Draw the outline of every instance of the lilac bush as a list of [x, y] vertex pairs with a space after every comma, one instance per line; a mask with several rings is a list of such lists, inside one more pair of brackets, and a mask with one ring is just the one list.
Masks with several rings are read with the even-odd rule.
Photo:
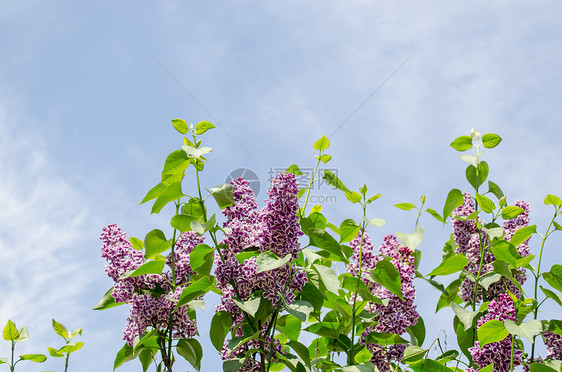
[[[385, 220], [367, 217], [367, 207], [382, 195], [367, 196], [367, 185], [351, 190], [331, 171], [318, 169], [333, 158], [325, 152], [331, 144], [325, 135], [314, 143], [317, 163], [311, 175], [303, 173], [296, 164], [272, 178], [264, 206], [260, 209], [248, 181], [241, 178], [210, 188], [203, 187], [203, 174], [211, 148], [202, 146], [199, 136], [215, 126], [205, 121], [193, 126], [178, 118], [171, 122], [183, 136], [183, 147], [167, 156], [159, 183], [148, 191], [141, 203], [153, 201], [151, 213], [160, 213], [166, 205], [174, 206], [171, 239], [159, 230], [151, 230], [143, 240], [127, 237], [116, 224], [102, 229], [102, 257], [107, 260], [106, 273], [115, 283], [94, 309], [103, 309], [127, 303], [131, 310], [124, 332], [125, 344], [116, 357], [115, 367], [138, 357], [145, 372], [153, 362], [158, 371], [171, 372], [178, 354], [199, 371], [203, 350], [197, 339], [196, 307], [201, 308], [206, 294], [212, 291], [222, 296], [211, 322], [209, 338], [223, 360], [224, 371], [279, 371], [286, 367], [293, 371], [462, 371], [501, 372], [514, 369], [562, 368], [562, 321], [538, 319], [539, 309], [547, 299], [562, 305], [562, 265], [553, 265], [548, 272], [540, 269], [547, 237], [562, 227], [556, 220], [562, 209], [562, 199], [549, 194], [544, 203], [554, 207], [555, 214], [542, 238], [536, 265], [528, 242], [538, 229], [530, 223], [529, 203], [517, 201], [511, 206], [499, 186], [488, 180], [488, 192], [481, 191], [490, 171], [487, 163], [481, 159], [483, 148], [495, 148], [501, 141], [500, 136], [475, 132], [455, 139], [450, 145], [460, 152], [475, 148], [477, 154], [460, 157], [469, 163], [464, 175], [475, 191], [470, 194], [454, 189], [448, 193], [442, 213], [424, 206], [427, 198], [422, 195], [420, 208], [410, 203], [395, 204], [402, 210], [418, 209], [414, 233], [387, 234], [376, 252], [366, 226], [383, 226]], [[454, 313], [454, 330], [460, 350], [445, 350], [433, 360], [427, 355], [432, 346], [443, 347], [437, 338], [424, 348], [426, 329], [415, 304], [416, 292], [412, 281], [418, 277], [441, 292], [436, 311], [448, 308]], [[424, 230], [418, 223], [425, 212], [445, 225], [450, 219], [453, 231], [443, 250], [443, 263], [425, 275], [418, 271]], [[361, 223], [347, 218], [337, 225], [327, 220], [319, 204], [307, 209], [313, 184], [322, 181], [341, 192], [349, 202], [362, 208]], [[195, 191], [188, 195], [181, 189], [188, 170], [194, 173]], [[534, 353], [539, 334], [549, 352], [544, 359]], [[533, 297], [528, 298], [522, 286], [526, 281], [534, 285]], [[308, 178], [308, 187], [298, 189], [297, 177]], [[214, 214], [206, 201], [215, 199], [220, 212]], [[437, 277], [458, 274], [450, 283], [441, 283]], [[525, 339], [531, 343], [531, 351], [525, 350]]]

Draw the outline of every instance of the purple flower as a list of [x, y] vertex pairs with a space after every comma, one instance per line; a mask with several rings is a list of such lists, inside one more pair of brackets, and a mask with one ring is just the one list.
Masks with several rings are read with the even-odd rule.
[[[486, 274], [493, 271], [493, 264], [495, 257], [490, 250], [490, 240], [486, 233], [477, 227], [476, 221], [472, 219], [460, 220], [452, 218], [453, 238], [457, 245], [455, 253], [465, 255], [469, 261], [464, 269], [475, 276]], [[503, 227], [505, 240], [509, 240], [517, 230], [528, 225], [529, 221], [529, 205], [523, 201], [517, 201], [515, 205], [525, 210], [521, 214], [512, 219], [504, 221]], [[517, 296], [521, 294], [520, 290], [510, 281], [504, 277], [490, 285], [486, 292], [486, 300], [497, 299], [499, 294], [506, 293], [506, 288]], [[466, 217], [475, 212], [474, 200], [465, 192], [463, 204], [453, 212], [453, 216]], [[471, 304], [474, 300], [474, 282], [465, 278], [459, 290], [459, 297], [466, 302]], [[517, 252], [524, 257], [529, 255], [528, 240], [517, 247]], [[525, 270], [520, 268], [520, 273], [513, 276], [522, 285], [526, 279]], [[476, 291], [476, 302], [483, 299], [483, 288], [479, 286]], [[481, 245], [483, 245], [484, 257], [481, 256]]]
[[[174, 253], [174, 268], [178, 287], [173, 291], [172, 265], [171, 252], [168, 256], [167, 264], [169, 269], [161, 275], [157, 274], [143, 275], [136, 277], [120, 279], [122, 275], [129, 271], [134, 270], [145, 262], [142, 252], [134, 249], [120, 228], [114, 224], [103, 229], [101, 237], [102, 243], [102, 257], [108, 261], [105, 272], [115, 281], [112, 294], [116, 302], [131, 304], [131, 311], [124, 332], [124, 338], [129, 345], [133, 345], [135, 337], [141, 337], [149, 327], [163, 331], [167, 328], [172, 314], [172, 334], [174, 338], [186, 338], [195, 336], [197, 332], [196, 322], [189, 317], [189, 307], [186, 305], [174, 310], [180, 295], [193, 274], [189, 262], [189, 254], [195, 246], [203, 242], [203, 237], [193, 232], [182, 233], [176, 242]], [[152, 295], [151, 291], [157, 289], [164, 292], [161, 296]]]
[[547, 347], [548, 354], [546, 358], [549, 359], [562, 360], [562, 336], [551, 332], [543, 332], [543, 338], [544, 342]]
[[[215, 261], [216, 266], [215, 270], [218, 286], [223, 292], [221, 303], [217, 307], [217, 311], [227, 311], [233, 315], [232, 331], [239, 336], [243, 335], [241, 325], [244, 321], [243, 311], [235, 304], [234, 299], [246, 301], [256, 292], [261, 292], [262, 298], [269, 299], [275, 307], [281, 302], [281, 293], [289, 305], [294, 301], [296, 295], [307, 282], [306, 272], [297, 269], [291, 261], [299, 256], [300, 246], [298, 239], [302, 234], [298, 220], [298, 189], [294, 174], [279, 174], [272, 180], [265, 206], [262, 210], [257, 210], [257, 203], [248, 182], [240, 178], [231, 182], [233, 186], [233, 206], [226, 208], [223, 212], [227, 219], [224, 226], [229, 229], [223, 242], [228, 248], [222, 250], [222, 258], [217, 254]], [[255, 248], [259, 253], [271, 252], [281, 258], [291, 254], [291, 260], [286, 264], [275, 269], [258, 273], [256, 257], [252, 256], [241, 262], [237, 259], [237, 254], [249, 248]], [[229, 353], [225, 347], [222, 354], [226, 360], [254, 347], [261, 347], [252, 340], [242, 345], [236, 350]], [[249, 359], [243, 370], [252, 370], [260, 367]], [[262, 326], [263, 339], [267, 339], [266, 331], [268, 322]], [[266, 342], [266, 353], [268, 353], [269, 342]], [[281, 352], [280, 346], [276, 340], [274, 345], [278, 345]]]
[[[383, 244], [379, 247], [380, 254], [376, 255], [370, 239], [365, 231], [361, 232], [349, 243], [354, 252], [346, 269], [354, 276], [360, 277], [370, 290], [373, 295], [379, 298], [388, 300], [387, 306], [375, 303], [370, 303], [365, 307], [368, 311], [377, 314], [374, 319], [379, 323], [375, 326], [367, 327], [362, 336], [362, 342], [364, 343], [369, 334], [374, 331], [384, 333], [403, 334], [409, 326], [416, 324], [419, 317], [414, 304], [415, 296], [415, 290], [412, 283], [415, 271], [413, 251], [400, 243], [394, 235], [385, 236]], [[379, 261], [383, 260], [385, 256], [390, 258], [400, 275], [403, 300], [383, 286], [370, 280], [370, 273]], [[367, 343], [367, 347], [373, 355], [371, 360], [381, 372], [391, 371], [390, 362], [394, 360], [401, 360], [406, 345], [398, 345], [384, 346], [371, 343]]]
[[[500, 341], [484, 345], [481, 349], [479, 341], [476, 341], [474, 346], [468, 349], [475, 363], [480, 369], [494, 362], [494, 372], [508, 372], [510, 369], [511, 361], [512, 337], [508, 335], [506, 338]], [[501, 321], [508, 319], [515, 322], [517, 319], [514, 304], [510, 297], [506, 294], [498, 294], [498, 299], [490, 301], [488, 308], [488, 313], [479, 319], [476, 326], [479, 328], [485, 323], [493, 319]], [[521, 364], [523, 352], [514, 345], [513, 361], [513, 365], [517, 366]]]

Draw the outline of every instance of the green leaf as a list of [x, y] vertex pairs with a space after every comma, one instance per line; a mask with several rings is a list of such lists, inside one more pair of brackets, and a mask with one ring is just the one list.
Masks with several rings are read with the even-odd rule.
[[528, 322], [522, 323], [518, 325], [514, 322], [508, 319], [504, 319], [504, 325], [506, 329], [509, 333], [520, 337], [524, 337], [532, 343], [534, 342], [534, 336], [539, 333], [543, 331], [542, 323], [537, 320], [532, 320]]
[[174, 216], [173, 216], [170, 222], [170, 224], [173, 228], [178, 230], [181, 232], [191, 231], [191, 222], [196, 221], [200, 218], [197, 218], [197, 217], [185, 214], [178, 214]]
[[488, 133], [489, 134], [484, 134], [481, 139], [483, 144], [485, 148], [493, 148], [497, 146], [502, 140], [502, 138], [496, 134]]
[[68, 333], [66, 328], [65, 327], [65, 326], [58, 322], [54, 319], [52, 319], [52, 326], [55, 332], [61, 337], [66, 340], [68, 339]]
[[137, 277], [142, 275], [151, 274], [162, 274], [165, 265], [165, 261], [162, 260], [158, 261], [154, 261], [150, 260], [152, 261], [147, 261], [140, 266], [136, 269], [132, 271], [126, 273], [122, 275], [119, 279], [124, 279], [130, 277]]
[[442, 364], [446, 364], [450, 361], [458, 359], [459, 353], [457, 350], [448, 350], [436, 358], [436, 361]]
[[364, 185], [359, 188], [360, 193], [365, 196], [367, 192], [367, 187], [365, 183]]
[[189, 166], [190, 162], [188, 159], [186, 152], [180, 149], [169, 154], [165, 161], [164, 167], [162, 173], [163, 176], [168, 175], [182, 175], [186, 168]]
[[203, 276], [203, 277], [191, 284], [186, 287], [183, 291], [179, 298], [176, 308], [180, 307], [205, 294], [215, 286], [211, 283], [208, 276]]
[[494, 363], [490, 363], [490, 364], [480, 369], [479, 368], [479, 372], [493, 372], [494, 367]]
[[167, 185], [163, 183], [159, 183], [148, 191], [148, 192], [141, 202], [138, 204], [142, 204], [148, 201], [155, 199], [165, 190], [166, 186]]
[[213, 345], [217, 351], [221, 351], [223, 347], [224, 341], [231, 327], [233, 322], [232, 315], [225, 311], [218, 311], [213, 317], [211, 322], [210, 331], [210, 338]]
[[125, 304], [126, 303], [116, 303], [112, 295], [113, 289], [113, 287], [106, 292], [100, 301], [92, 310], [103, 310], [118, 306]]
[[545, 199], [544, 201], [545, 205], [553, 205], [558, 207], [562, 206], [562, 200], [558, 197], [554, 195], [550, 194], [548, 194]]
[[300, 169], [297, 164], [292, 164], [294, 165], [289, 166], [286, 170], [287, 173], [291, 173], [295, 175], [295, 176], [299, 176], [304, 175], [300, 170]]
[[283, 297], [284, 308], [288, 313], [294, 316], [302, 322], [308, 322], [309, 315], [313, 310], [313, 306], [306, 301], [301, 300], [297, 300], [293, 301], [290, 305], [286, 303], [285, 299]]
[[408, 211], [416, 207], [415, 206], [415, 205], [411, 203], [397, 203], [399, 204], [395, 204], [394, 206], [400, 209]]
[[81, 349], [83, 346], [84, 345], [83, 342], [77, 342], [75, 343], [70, 343], [64, 346], [60, 349], [59, 350], [60, 353], [64, 353], [69, 354], [76, 351]]
[[3, 336], [4, 340], [9, 341], [15, 341], [19, 340], [20, 336], [20, 332], [17, 329], [14, 323], [10, 320], [9, 319], [6, 325], [3, 330]]
[[409, 346], [404, 350], [403, 355], [402, 362], [409, 364], [411, 364], [415, 363], [424, 357], [428, 350], [429, 349], [425, 349], [418, 346]]
[[340, 334], [339, 330], [343, 325], [337, 322], [318, 322], [312, 324], [303, 330], [311, 333], [330, 338], [337, 338]]
[[422, 243], [425, 233], [423, 226], [418, 226], [412, 234], [403, 233], [399, 232], [396, 232], [396, 237], [406, 246], [413, 250], [419, 246]]
[[329, 233], [321, 229], [311, 228], [307, 230], [310, 240], [310, 245], [315, 246], [344, 259], [346, 259], [342, 252], [339, 244], [337, 240], [330, 235]]
[[383, 195], [379, 194], [377, 194], [371, 197], [367, 200], [367, 203], [370, 204], [374, 201], [381, 197]]
[[187, 122], [181, 119], [174, 119], [171, 121], [174, 127], [178, 132], [182, 134], [186, 134], [188, 131], [188, 126]]
[[354, 352], [354, 362], [357, 363], [362, 363], [369, 362], [373, 356], [373, 354], [367, 349], [365, 345], [361, 345], [359, 351]]
[[424, 322], [422, 317], [420, 316], [417, 321], [415, 325], [412, 325], [406, 329], [407, 332], [410, 336], [412, 345], [418, 346], [422, 345], [425, 339], [426, 334], [426, 330]]
[[496, 207], [494, 203], [488, 198], [485, 196], [478, 193], [476, 193], [476, 200], [478, 204], [484, 212], [488, 213], [492, 213], [493, 211]]
[[396, 295], [401, 299], [404, 300], [401, 289], [401, 281], [399, 273], [395, 266], [387, 260], [382, 260], [376, 263], [375, 269], [371, 271], [371, 277], [378, 283], [382, 285], [386, 288], [392, 293]]
[[189, 256], [189, 262], [192, 269], [196, 272], [203, 275], [209, 275], [213, 264], [214, 258], [214, 249], [205, 244], [200, 244], [195, 247]]
[[324, 300], [322, 292], [313, 284], [309, 280], [301, 290], [301, 298], [311, 304], [316, 312], [319, 312], [322, 308]]
[[361, 201], [362, 199], [362, 195], [354, 191], [348, 191], [350, 190], [346, 191], [345, 190], [345, 195], [348, 200], [353, 203], [357, 203]]
[[532, 236], [532, 234], [536, 233], [536, 225], [530, 225], [532, 226], [527, 226], [519, 229], [514, 233], [510, 241], [510, 243], [517, 247], [518, 246], [527, 240]]
[[196, 130], [195, 134], [198, 135], [200, 135], [211, 129], [216, 128], [214, 125], [207, 121], [202, 121], [196, 124]]
[[433, 209], [429, 208], [425, 210], [432, 216], [439, 221], [439, 222], [444, 223], [445, 221], [438, 212]]
[[509, 267], [508, 263], [505, 262], [497, 259], [492, 263], [495, 272], [500, 274], [512, 282], [517, 288], [523, 292], [523, 290], [520, 284], [513, 276]]
[[464, 330], [466, 331], [472, 327], [473, 325], [474, 318], [479, 314], [479, 311], [471, 312], [463, 308], [457, 304], [451, 301], [450, 305], [452, 309], [455, 314], [459, 319], [464, 326]]
[[203, 147], [197, 148], [187, 145], [183, 145], [182, 148], [188, 155], [191, 158], [197, 159], [201, 159], [203, 155], [212, 152], [212, 148], [208, 147]]
[[477, 332], [478, 338], [480, 344], [480, 348], [488, 344], [495, 342], [501, 341], [506, 338], [509, 334], [509, 332], [501, 321], [493, 319], [481, 325]]
[[172, 201], [180, 199], [183, 195], [181, 187], [181, 182], [175, 182], [166, 187], [166, 188], [158, 197], [154, 203], [150, 214], [158, 214], [162, 209], [165, 205]]
[[554, 265], [553, 265], [550, 271], [542, 274], [545, 280], [550, 286], [559, 291], [562, 291], [562, 265], [556, 264]]
[[313, 148], [320, 151], [327, 149], [330, 145], [329, 139], [325, 136], [323, 136], [313, 144]]
[[292, 256], [291, 254], [287, 254], [284, 258], [278, 258], [274, 253], [267, 251], [258, 255], [256, 259], [257, 267], [257, 273], [273, 270], [285, 265], [285, 264], [291, 260]]
[[488, 184], [489, 188], [488, 192], [493, 193], [498, 199], [498, 200], [504, 197], [504, 194], [500, 187], [498, 185], [491, 181], [488, 181]]
[[183, 339], [179, 340], [176, 346], [176, 351], [194, 367], [198, 372], [201, 368], [201, 361], [203, 354], [202, 345], [194, 338], [187, 339]]
[[464, 197], [461, 191], [457, 189], [452, 189], [448, 194], [446, 200], [443, 210], [443, 217], [445, 221], [449, 215], [457, 208], [461, 206], [464, 202]]
[[457, 254], [445, 260], [436, 268], [427, 275], [430, 276], [434, 276], [439, 275], [444, 276], [452, 274], [463, 270], [468, 263], [468, 259], [462, 254]]
[[242, 301], [236, 299], [232, 299], [235, 304], [241, 309], [245, 312], [253, 316], [255, 316], [255, 315], [258, 310], [260, 304], [261, 298], [262, 297], [256, 296], [252, 296], [251, 298], [247, 300], [242, 302]]
[[19, 358], [22, 360], [26, 360], [34, 362], [41, 363], [45, 362], [47, 358], [45, 355], [41, 354], [24, 354], [19, 356]]
[[145, 258], [148, 259], [153, 257], [171, 248], [170, 243], [166, 239], [164, 234], [161, 230], [155, 229], [148, 233], [145, 237], [144, 241], [145, 251]]
[[304, 362], [309, 368], [311, 367], [311, 363], [309, 353], [307, 347], [295, 340], [292, 340], [288, 342], [288, 344], [297, 354]]
[[325, 154], [321, 156], [315, 156], [315, 158], [321, 161], [325, 164], [327, 164], [332, 158], [333, 157], [327, 154]]
[[144, 242], [141, 240], [135, 237], [129, 237], [129, 240], [135, 250], [139, 250], [139, 251], [144, 249]]
[[123, 347], [119, 350], [116, 356], [114, 363], [114, 370], [124, 364], [124, 363], [134, 359], [138, 356], [138, 353], [134, 353], [133, 351], [133, 347], [125, 343]]
[[346, 192], [350, 191], [348, 189], [338, 177], [334, 175], [331, 171], [327, 170], [324, 170], [324, 173], [323, 178], [332, 186], [342, 191]]
[[291, 314], [286, 314], [278, 318], [276, 325], [277, 329], [290, 340], [298, 340], [300, 334], [302, 322], [298, 318]]
[[460, 152], [462, 152], [471, 149], [473, 145], [472, 144], [472, 138], [469, 136], [461, 136], [457, 138], [450, 144], [451, 147]]
[[415, 372], [454, 372], [454, 370], [439, 363], [439, 362], [429, 359], [424, 359], [419, 361], [415, 364], [409, 366]]
[[221, 210], [225, 208], [233, 205], [233, 185], [224, 183], [224, 184], [218, 185], [210, 189], [213, 197], [217, 203], [217, 204]]
[[348, 242], [351, 241], [358, 235], [360, 227], [351, 219], [345, 219], [341, 224], [339, 229], [340, 231], [340, 243]]
[[513, 267], [517, 267], [517, 256], [518, 254], [516, 248], [510, 243], [504, 240], [500, 240], [491, 246], [490, 250], [498, 260], [504, 261], [508, 263]]
[[543, 292], [547, 297], [552, 299], [556, 302], [561, 306], [562, 306], [562, 294], [558, 294], [552, 291], [541, 286], [540, 287]]
[[62, 358], [60, 357], [65, 357], [65, 355], [61, 353], [57, 350], [51, 347], [47, 347], [48, 350], [50, 355], [53, 357]]
[[460, 348], [463, 353], [468, 359], [470, 361], [472, 360], [472, 356], [468, 350], [468, 348], [473, 347], [475, 343], [475, 333], [472, 328], [467, 331], [464, 331], [464, 325], [459, 322], [456, 326], [457, 341]]
[[386, 221], [385, 220], [381, 218], [377, 218], [369, 219], [364, 216], [363, 218], [365, 222], [366, 222], [369, 224], [377, 227], [381, 227], [385, 225], [386, 223]]
[[340, 285], [338, 278], [335, 272], [329, 267], [317, 264], [313, 264], [312, 266], [319, 275], [321, 279], [327, 290], [335, 294], [335, 295], [339, 295], [339, 291]]
[[[377, 372], [379, 371], [373, 363], [369, 362], [368, 363], [364, 363], [357, 365], [346, 366], [341, 368], [342, 369], [338, 369], [338, 371], [345, 372], [373, 372], [373, 371]], [[324, 364], [328, 364], [323, 362], [322, 365], [323, 371], [324, 369]], [[326, 367], [330, 370], [332, 370], [330, 365]]]
[[467, 168], [465, 174], [467, 180], [475, 190], [478, 190], [481, 185], [485, 182], [489, 173], [489, 165], [484, 161], [479, 162], [477, 167], [471, 164]]
[[502, 209], [502, 218], [505, 220], [512, 219], [516, 217], [525, 211], [524, 209], [516, 206], [508, 206]]
[[544, 364], [540, 363], [534, 363], [530, 364], [530, 372], [559, 372], [559, 370], [552, 368]]

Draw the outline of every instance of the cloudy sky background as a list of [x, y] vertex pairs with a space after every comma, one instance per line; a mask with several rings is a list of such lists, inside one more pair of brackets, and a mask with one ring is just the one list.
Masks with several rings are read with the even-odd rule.
[[[412, 231], [416, 215], [391, 207], [398, 202], [416, 202], [421, 194], [428, 196], [428, 206], [441, 211], [447, 191], [454, 187], [468, 190], [463, 163], [448, 143], [475, 128], [483, 133], [494, 132], [504, 138], [500, 146], [483, 154], [490, 165], [490, 178], [501, 186], [511, 202], [523, 198], [532, 204], [532, 221], [544, 232], [552, 211], [542, 203], [547, 193], [562, 195], [561, 149], [562, 121], [562, 41], [561, 4], [554, 1], [442, 2], [309, 1], [204, 3], [168, 1], [156, 3], [123, 2], [17, 1], [0, 0], [0, 240], [1, 284], [0, 319], [3, 327], [8, 318], [29, 329], [31, 339], [18, 346], [17, 352], [46, 352], [46, 346], [62, 346], [51, 328], [51, 317], [72, 328], [82, 327], [84, 348], [71, 357], [71, 371], [111, 371], [128, 311], [125, 306], [101, 312], [90, 310], [111, 285], [100, 256], [100, 228], [117, 222], [130, 236], [142, 237], [153, 228], [168, 230], [166, 208], [161, 216], [149, 215], [150, 207], [136, 205], [156, 182], [167, 154], [182, 145], [169, 120], [180, 117], [190, 122], [209, 120], [218, 127], [204, 136], [206, 144], [214, 148], [202, 182], [207, 188], [223, 182], [230, 171], [244, 166], [262, 177], [262, 202], [269, 170], [297, 163], [303, 167], [313, 167], [312, 143], [324, 134], [330, 136], [331, 166], [351, 189], [366, 183], [370, 192], [384, 195], [369, 208], [369, 216], [387, 219], [387, 225], [369, 233], [377, 245], [387, 233]], [[420, 312], [428, 324], [427, 347], [441, 328], [453, 340], [449, 310], [432, 315], [439, 294], [417, 281]], [[451, 232], [427, 215], [421, 220], [427, 231], [420, 272], [427, 273], [438, 264], [442, 246]], [[206, 312], [198, 314], [204, 353], [203, 370], [216, 370], [221, 362], [208, 341], [208, 323], [218, 299], [209, 296]], [[330, 190], [317, 190], [317, 196], [336, 195], [337, 201], [325, 206], [325, 213], [337, 226], [344, 218], [360, 219], [361, 210]], [[544, 269], [561, 260], [560, 237], [554, 236], [546, 248]], [[62, 360], [49, 359], [44, 365], [21, 364], [26, 371], [62, 370]], [[121, 366], [120, 371], [138, 371], [137, 361]], [[543, 313], [545, 319], [560, 315], [552, 306]], [[0, 346], [0, 356], [8, 356], [8, 343]], [[538, 249], [538, 236], [531, 245]]]

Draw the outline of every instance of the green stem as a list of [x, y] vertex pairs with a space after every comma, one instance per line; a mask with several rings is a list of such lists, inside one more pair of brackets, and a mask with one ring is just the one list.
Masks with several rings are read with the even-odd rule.
[[366, 225], [364, 221], [366, 216], [366, 198], [363, 194], [363, 201], [362, 205], [363, 209], [363, 221], [361, 226], [361, 230], [359, 260], [358, 279], [353, 298], [352, 311], [352, 324], [351, 332], [352, 330], [351, 338], [351, 342], [350, 349], [348, 355], [348, 365], [352, 365], [354, 358], [354, 343], [355, 333], [356, 305], [358, 289], [362, 274], [362, 251], [364, 235]]
[[15, 347], [15, 343], [12, 339], [11, 344], [12, 344], [11, 349], [11, 361], [10, 368], [11, 372], [13, 372], [15, 368], [14, 357]]
[[309, 185], [308, 187], [304, 205], [302, 209], [301, 216], [301, 218], [307, 214], [305, 214], [307, 203], [308, 203], [311, 187], [314, 181], [314, 178], [317, 172], [320, 162], [320, 158], [322, 155], [323, 150], [320, 150], [318, 160], [316, 166], [310, 179]]
[[67, 372], [68, 365], [69, 361], [69, 356], [71, 355], [67, 353], [65, 361], [65, 372]]
[[[540, 276], [540, 270], [542, 259], [543, 251], [546, 240], [550, 234], [550, 230], [559, 211], [560, 207], [555, 207], [554, 215], [550, 222], [545, 234], [542, 240], [539, 255], [539, 259], [537, 269], [535, 274], [534, 293], [534, 299], [538, 302], [538, 283]], [[531, 354], [531, 362], [534, 360], [535, 344], [536, 335], [534, 335], [533, 340]], [[534, 320], [538, 319], [538, 312], [540, 305], [539, 303], [534, 311]]]

